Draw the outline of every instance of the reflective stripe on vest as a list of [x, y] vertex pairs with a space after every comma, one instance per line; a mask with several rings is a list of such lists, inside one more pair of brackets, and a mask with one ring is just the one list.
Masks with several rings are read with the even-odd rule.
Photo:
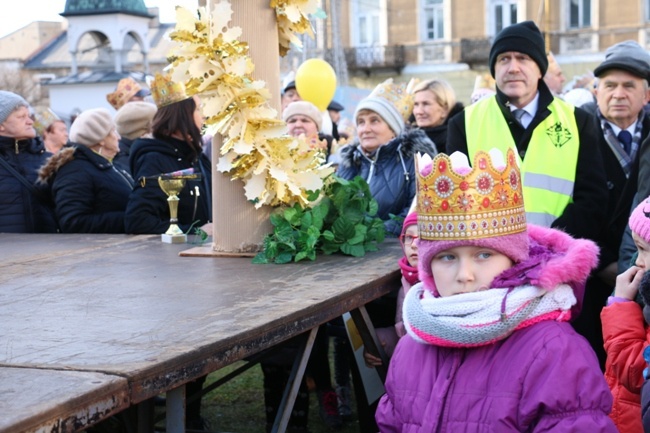
[[521, 169], [524, 203], [527, 214], [527, 222], [549, 227], [555, 219], [561, 216], [566, 206], [572, 202], [579, 148], [579, 133], [574, 114], [574, 107], [556, 98], [548, 107], [551, 114], [538, 125], [533, 132], [523, 163], [519, 157], [514, 140], [508, 126], [494, 95], [465, 108], [465, 125], [469, 157], [479, 150], [488, 151], [493, 148], [500, 149], [504, 154], [509, 147], [514, 148], [518, 156]]

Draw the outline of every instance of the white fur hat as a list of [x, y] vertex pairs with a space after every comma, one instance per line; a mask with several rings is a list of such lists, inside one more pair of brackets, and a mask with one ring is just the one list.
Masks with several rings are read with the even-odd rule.
[[295, 101], [290, 103], [284, 110], [282, 114], [282, 117], [285, 122], [291, 117], [298, 114], [306, 116], [310, 118], [317, 125], [318, 131], [321, 131], [323, 122], [322, 114], [314, 104], [310, 102], [302, 100], [303, 101]]
[[117, 112], [114, 119], [117, 131], [121, 136], [131, 140], [141, 137], [151, 130], [151, 123], [157, 111], [156, 105], [145, 101], [131, 101], [123, 105]]
[[96, 108], [83, 111], [74, 121], [70, 129], [69, 137], [71, 142], [80, 144], [91, 147], [105, 139], [115, 127], [111, 113], [106, 108]]

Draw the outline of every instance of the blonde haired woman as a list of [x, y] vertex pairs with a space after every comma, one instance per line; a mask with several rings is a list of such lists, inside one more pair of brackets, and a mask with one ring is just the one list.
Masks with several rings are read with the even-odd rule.
[[434, 143], [438, 151], [442, 153], [446, 153], [446, 146], [447, 124], [448, 119], [463, 109], [463, 105], [457, 102], [455, 92], [448, 82], [440, 79], [432, 79], [423, 82], [417, 85], [414, 90], [414, 99], [413, 116], [418, 127], [423, 130]]

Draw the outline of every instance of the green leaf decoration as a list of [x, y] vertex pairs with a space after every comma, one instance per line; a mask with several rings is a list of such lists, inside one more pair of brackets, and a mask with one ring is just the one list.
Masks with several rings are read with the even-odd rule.
[[257, 264], [266, 263], [282, 264], [307, 260], [315, 261], [318, 253], [329, 254], [340, 253], [362, 258], [366, 252], [378, 250], [378, 245], [384, 241], [385, 235], [384, 222], [376, 216], [378, 209], [378, 203], [372, 198], [368, 184], [360, 176], [348, 181], [333, 174], [327, 181], [322, 194], [318, 191], [309, 194], [310, 206], [303, 207], [299, 204], [289, 207], [278, 208], [269, 216], [274, 232], [264, 237], [263, 250], [254, 257], [253, 262]]

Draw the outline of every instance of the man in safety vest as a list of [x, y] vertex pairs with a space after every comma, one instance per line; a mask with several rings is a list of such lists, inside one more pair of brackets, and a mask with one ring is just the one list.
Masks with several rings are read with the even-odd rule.
[[542, 34], [533, 21], [525, 21], [505, 28], [495, 37], [489, 56], [490, 71], [496, 82], [496, 95], [484, 99], [468, 107], [449, 121], [447, 144], [448, 152], [460, 151], [469, 155], [470, 162], [474, 153], [479, 150], [515, 148], [520, 157], [523, 191], [528, 223], [561, 229], [575, 237], [596, 240], [606, 221], [608, 193], [602, 156], [598, 145], [597, 128], [594, 115], [554, 97], [542, 79], [549, 66]]
[[[642, 145], [650, 133], [650, 120], [643, 109], [650, 97], [649, 83], [650, 75], [650, 54], [636, 42], [629, 40], [614, 45], [607, 49], [605, 60], [593, 71], [598, 80], [596, 91], [597, 101], [593, 108], [588, 104], [583, 107], [594, 112], [598, 125], [598, 144], [603, 158], [609, 197], [606, 213], [606, 221], [598, 239], [600, 248], [599, 265], [591, 279], [587, 282], [585, 302], [582, 314], [573, 326], [591, 342], [602, 363], [605, 359], [600, 313], [615, 285], [617, 273], [628, 269], [632, 254], [623, 252], [619, 259], [619, 251], [630, 213], [634, 207], [633, 200], [639, 184], [639, 164]], [[630, 244], [636, 249], [629, 233]], [[619, 269], [619, 262], [623, 262], [623, 268]]]
[[530, 20], [504, 28], [495, 38], [489, 56], [490, 70], [496, 81], [496, 95], [485, 98], [470, 106], [450, 120], [448, 132], [448, 152], [460, 151], [469, 155], [470, 162], [475, 151], [498, 148], [504, 151], [513, 146], [521, 158], [521, 169], [528, 222], [562, 229], [575, 237], [596, 239], [605, 221], [607, 190], [601, 154], [597, 146], [596, 128], [594, 116], [553, 96], [542, 79], [548, 65], [543, 38], [537, 26]]

